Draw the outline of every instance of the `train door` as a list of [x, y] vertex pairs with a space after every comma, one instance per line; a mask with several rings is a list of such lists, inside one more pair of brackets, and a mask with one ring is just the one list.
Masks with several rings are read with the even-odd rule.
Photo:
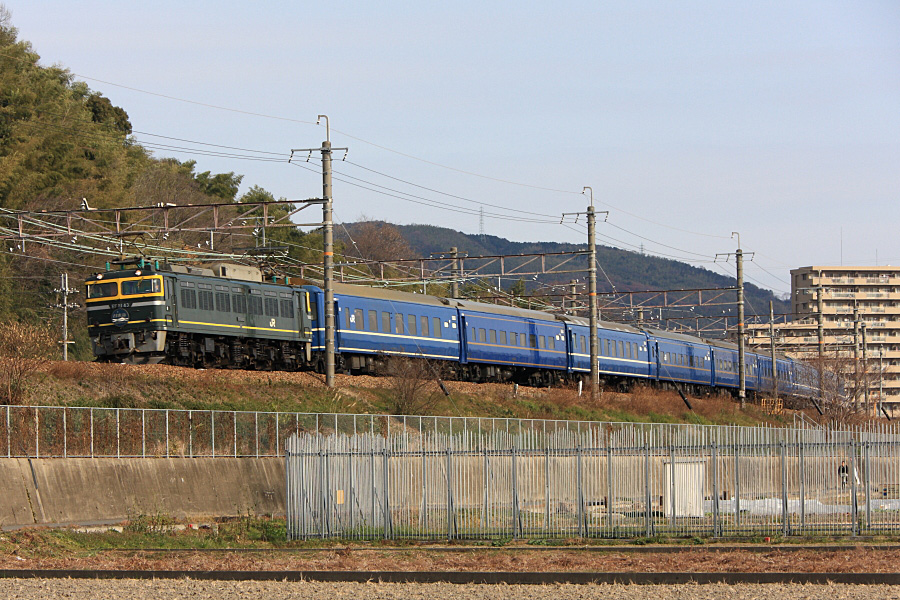
[[578, 351], [577, 338], [577, 333], [573, 330], [567, 328], [569, 332], [567, 350], [566, 348], [567, 356], [567, 363], [566, 368], [569, 373], [573, 372], [575, 365], [575, 355]]
[[459, 360], [460, 364], [467, 364], [468, 350], [468, 330], [466, 318], [464, 314], [460, 313], [459, 316], [459, 339], [460, 343], [459, 345], [460, 351]]
[[177, 301], [175, 281], [174, 277], [164, 277], [164, 291], [166, 300], [165, 315], [165, 323], [166, 327], [175, 327], [177, 324]]
[[652, 370], [650, 374], [651, 378], [658, 381], [660, 378], [660, 357], [658, 340], [654, 340], [648, 339], [647, 343], [649, 356], [649, 362]]

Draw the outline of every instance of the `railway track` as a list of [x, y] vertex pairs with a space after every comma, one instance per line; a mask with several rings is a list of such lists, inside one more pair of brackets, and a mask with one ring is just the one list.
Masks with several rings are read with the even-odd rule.
[[473, 572], [445, 571], [308, 571], [286, 570], [243, 571], [227, 570], [205, 571], [175, 570], [101, 570], [79, 569], [2, 569], [0, 578], [37, 579], [139, 579], [144, 580], [181, 579], [227, 581], [296, 581], [361, 583], [365, 582], [536, 585], [565, 584], [625, 584], [648, 585], [701, 584], [823, 584], [900, 585], [900, 573], [806, 573], [800, 572], [780, 573], [714, 572], [710, 573], [678, 572], [641, 573], [637, 572]]

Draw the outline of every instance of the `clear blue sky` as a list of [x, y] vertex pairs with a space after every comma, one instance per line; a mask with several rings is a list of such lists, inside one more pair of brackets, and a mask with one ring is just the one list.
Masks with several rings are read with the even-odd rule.
[[[609, 210], [609, 223], [598, 226], [601, 243], [675, 257], [730, 274], [734, 266], [710, 264], [715, 254], [736, 249], [730, 233], [739, 230], [744, 251], [757, 253], [747, 278], [783, 293], [789, 289], [788, 269], [811, 264], [900, 264], [900, 3], [894, 1], [701, 2], [377, 2], [130, 2], [3, 0], [22, 39], [31, 41], [45, 64], [62, 64], [127, 111], [136, 131], [278, 153], [321, 144], [325, 130], [312, 124], [320, 112], [331, 117], [333, 145], [350, 147], [349, 163], [336, 164], [336, 172], [455, 207], [463, 213], [378, 194], [343, 181], [335, 181], [336, 217], [347, 222], [364, 216], [400, 223], [429, 223], [477, 233], [479, 205], [485, 205], [484, 232], [517, 240], [584, 241], [581, 224], [569, 228], [543, 215], [536, 224], [516, 218], [585, 210], [582, 186], [592, 186], [598, 210]], [[209, 157], [159, 150], [157, 156], [196, 157], [199, 169], [245, 174], [243, 190], [258, 184], [280, 197], [303, 198], [321, 195], [321, 176], [286, 164]], [[264, 118], [165, 99], [111, 84], [229, 108], [308, 122]], [[386, 178], [356, 165], [464, 199], [469, 202]]]

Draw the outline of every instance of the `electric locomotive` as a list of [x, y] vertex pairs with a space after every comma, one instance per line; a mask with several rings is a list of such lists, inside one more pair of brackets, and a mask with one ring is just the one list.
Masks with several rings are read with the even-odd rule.
[[214, 270], [137, 259], [132, 261], [117, 261], [122, 270], [99, 273], [85, 283], [88, 329], [93, 351], [98, 360], [140, 364], [165, 362], [182, 366], [257, 369], [296, 370], [310, 365], [312, 333], [309, 292], [301, 288], [262, 281], [260, 270], [240, 265], [218, 265]]

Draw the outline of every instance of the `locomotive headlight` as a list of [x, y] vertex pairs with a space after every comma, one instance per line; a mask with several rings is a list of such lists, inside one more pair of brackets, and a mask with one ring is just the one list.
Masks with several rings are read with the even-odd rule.
[[103, 275], [101, 274], [97, 274], [95, 278], [99, 280], [103, 278]]
[[136, 276], [140, 276], [142, 272], [140, 271], [142, 270], [136, 270], [134, 274]]

